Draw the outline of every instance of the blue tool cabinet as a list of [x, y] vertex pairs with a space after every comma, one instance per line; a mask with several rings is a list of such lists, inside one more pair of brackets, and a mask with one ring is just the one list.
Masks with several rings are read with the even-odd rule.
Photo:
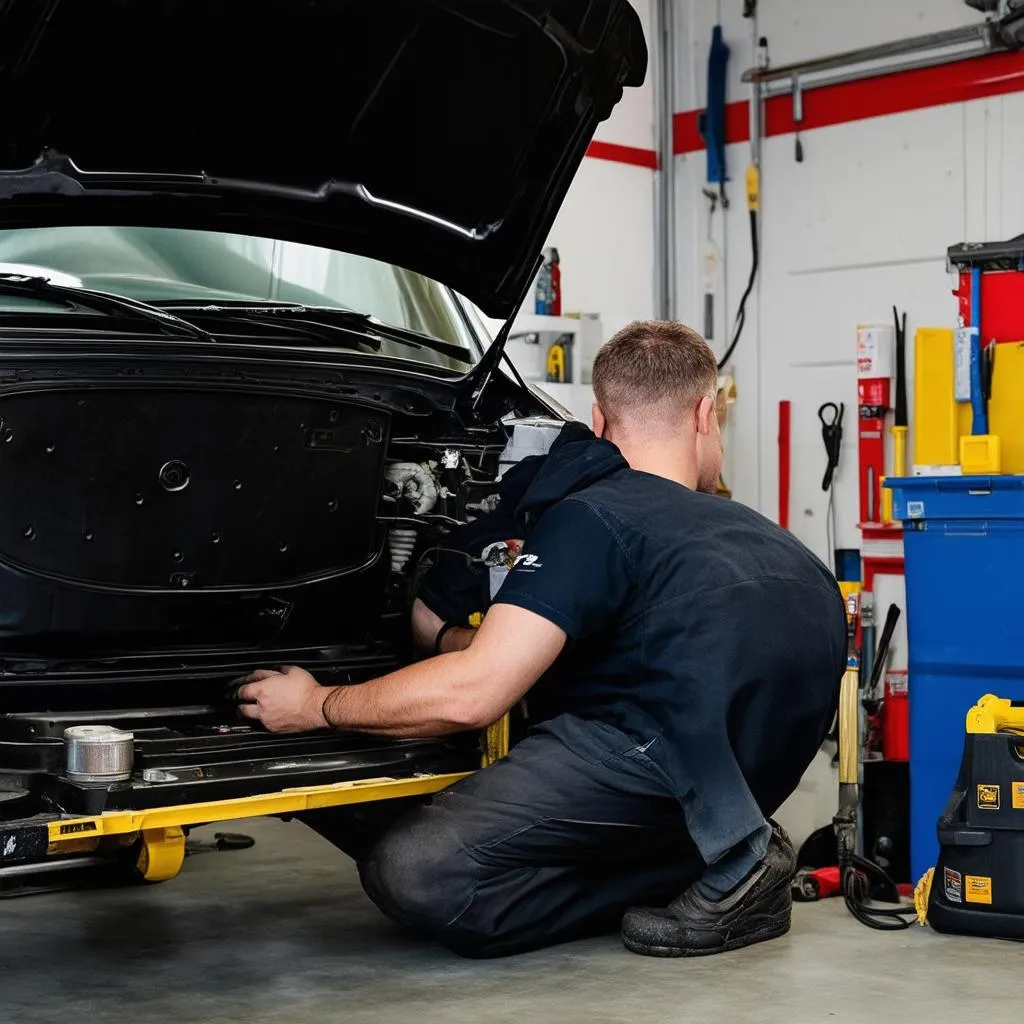
[[935, 826], [955, 782], [962, 752], [967, 710], [983, 695], [990, 692], [1007, 699], [1024, 700], [1024, 476], [966, 477], [895, 478], [885, 483], [893, 492], [893, 518], [903, 522], [909, 661], [911, 828], [911, 865], [915, 882], [934, 863], [938, 853]]

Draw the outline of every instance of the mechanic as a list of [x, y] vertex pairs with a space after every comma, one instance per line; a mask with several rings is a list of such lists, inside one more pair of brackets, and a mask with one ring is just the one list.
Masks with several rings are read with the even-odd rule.
[[[845, 661], [845, 613], [837, 584], [826, 568], [792, 536], [742, 504], [714, 496], [723, 456], [716, 412], [717, 361], [699, 334], [676, 322], [639, 322], [622, 330], [600, 350], [593, 366], [594, 433], [567, 426], [546, 454], [515, 475], [520, 492], [511, 517], [526, 545], [476, 631], [446, 629], [441, 653], [364, 684], [323, 688], [302, 668], [256, 671], [239, 690], [240, 712], [274, 732], [334, 728], [398, 737], [426, 737], [487, 727], [529, 693], [530, 730], [505, 758], [424, 801], [404, 808], [396, 802], [316, 812], [302, 819], [356, 857], [364, 889], [386, 915], [468, 957], [501, 956], [620, 927], [627, 948], [650, 955], [687, 956], [726, 951], [788, 932], [795, 853], [784, 832], [768, 819], [796, 787], [830, 729]], [[439, 631], [442, 616], [425, 601], [416, 628]]]

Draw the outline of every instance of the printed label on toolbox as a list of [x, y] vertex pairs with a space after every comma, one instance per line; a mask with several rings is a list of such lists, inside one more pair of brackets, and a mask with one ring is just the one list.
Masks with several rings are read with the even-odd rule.
[[968, 875], [964, 877], [965, 891], [965, 899], [967, 903], [985, 904], [990, 905], [992, 901], [992, 882], [990, 877], [982, 876], [972, 876]]
[[1024, 809], [1024, 782], [1013, 782], [1011, 790], [1011, 801], [1013, 809]]
[[944, 868], [944, 885], [945, 895], [948, 901], [956, 903], [963, 903], [962, 890], [962, 874], [949, 868]]
[[977, 787], [977, 802], [979, 809], [985, 809], [998, 810], [1000, 807], [1000, 786], [992, 784], [979, 784]]
[[978, 329], [973, 327], [963, 327], [955, 330], [954, 341], [954, 397], [956, 402], [969, 402], [971, 397], [971, 354], [972, 340], [978, 334]]
[[912, 519], [917, 518], [923, 518], [925, 513], [925, 502], [917, 500], [919, 501], [907, 501], [907, 517]]

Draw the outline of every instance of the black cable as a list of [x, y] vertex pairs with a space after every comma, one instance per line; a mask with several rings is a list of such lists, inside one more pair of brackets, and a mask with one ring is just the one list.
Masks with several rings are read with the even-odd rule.
[[828, 500], [826, 514], [826, 541], [829, 567], [835, 575], [839, 569], [836, 560], [836, 520], [834, 500], [834, 484], [828, 488]]
[[917, 913], [915, 907], [901, 904], [890, 907], [867, 907], [869, 877], [874, 875], [898, 897], [898, 888], [886, 872], [875, 863], [854, 855], [849, 863], [840, 866], [841, 885], [845, 904], [848, 910], [855, 919], [866, 926], [878, 930], [905, 930], [915, 922]]
[[467, 552], [457, 549], [449, 548], [439, 545], [435, 545], [427, 548], [421, 553], [414, 568], [414, 573], [418, 573], [425, 558], [432, 553], [450, 554], [464, 558], [470, 566], [484, 565], [484, 559], [472, 556]]
[[719, 371], [725, 366], [735, 350], [745, 325], [746, 315], [746, 304], [755, 284], [759, 267], [759, 248], [758, 215], [757, 210], [750, 210], [749, 215], [750, 219], [752, 260], [750, 273], [747, 285], [740, 302], [734, 326], [732, 339], [728, 348], [718, 363]]

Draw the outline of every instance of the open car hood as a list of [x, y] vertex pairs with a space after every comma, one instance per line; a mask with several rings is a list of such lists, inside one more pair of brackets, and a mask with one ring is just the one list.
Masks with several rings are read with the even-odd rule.
[[621, 98], [622, 88], [642, 83], [648, 58], [638, 16], [623, 0], [217, 0], [7, 0], [0, 8], [0, 97], [5, 123], [0, 139], [0, 227], [66, 224], [118, 224], [204, 228], [292, 240], [360, 254], [405, 267], [450, 285], [495, 318], [512, 315], [536, 271], [540, 249], [597, 125]]

